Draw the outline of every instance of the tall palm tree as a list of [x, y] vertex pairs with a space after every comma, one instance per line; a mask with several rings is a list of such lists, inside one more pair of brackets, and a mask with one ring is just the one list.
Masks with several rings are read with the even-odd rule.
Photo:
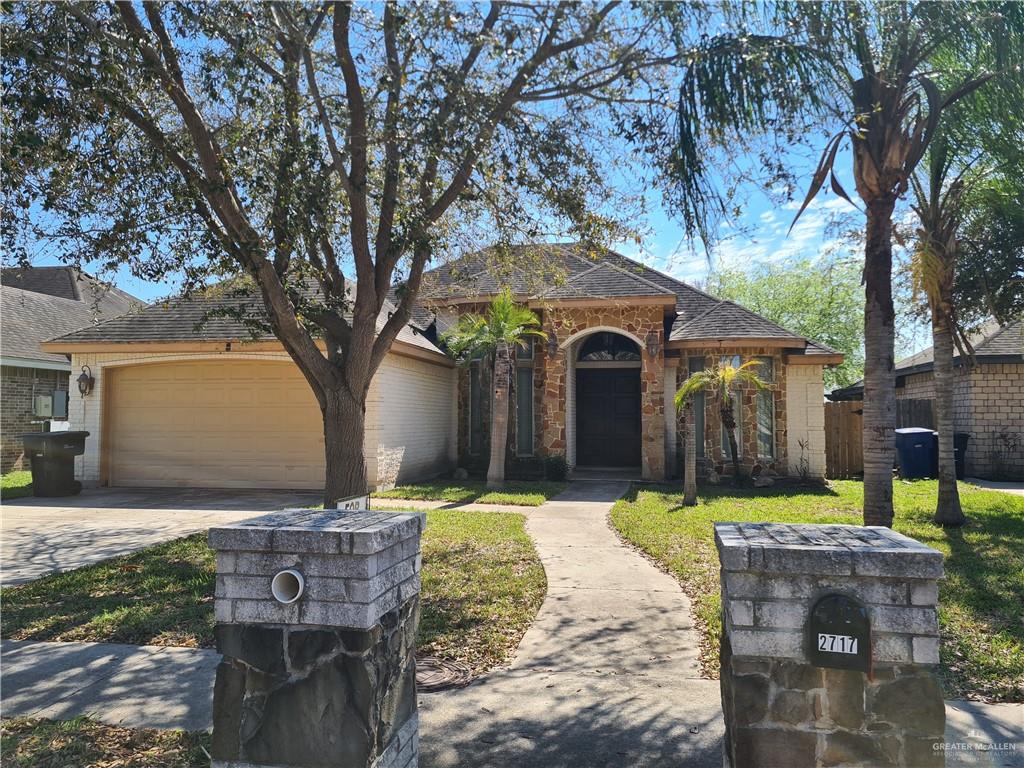
[[468, 314], [461, 316], [456, 326], [441, 337], [457, 360], [465, 362], [481, 358], [487, 360], [492, 370], [493, 393], [491, 411], [490, 455], [487, 476], [487, 487], [499, 487], [504, 484], [510, 401], [511, 353], [515, 347], [525, 347], [533, 337], [543, 339], [547, 336], [540, 328], [540, 320], [534, 312], [526, 307], [516, 303], [510, 290], [506, 288], [493, 298], [486, 315]]
[[[727, 32], [706, 38], [689, 52], [680, 90], [677, 145], [671, 169], [679, 191], [675, 200], [689, 225], [707, 234], [711, 222], [726, 211], [725, 200], [711, 180], [709, 146], [727, 145], [732, 158], [739, 142], [772, 133], [795, 141], [808, 134], [807, 120], [843, 126], [828, 142], [810, 182], [801, 213], [829, 180], [832, 191], [850, 201], [833, 170], [840, 147], [848, 142], [852, 150], [854, 182], [865, 211], [865, 388], [863, 430], [865, 524], [891, 525], [895, 414], [894, 313], [892, 290], [892, 217], [897, 200], [906, 192], [910, 177], [931, 141], [943, 111], [999, 73], [1011, 73], [1024, 59], [1024, 4], [1008, 2], [786, 2], [769, 4], [732, 4], [723, 11]], [[932, 57], [941, 48], [946, 55], [956, 84], [944, 93], [937, 87]]]
[[[762, 364], [758, 361], [752, 360], [737, 366], [727, 363], [719, 364], [712, 368], [692, 373], [677, 391], [675, 397], [676, 409], [692, 409], [692, 396], [701, 391], [717, 393], [722, 428], [727, 434], [734, 473], [734, 484], [738, 486], [741, 480], [738, 447], [736, 439], [735, 400], [734, 388], [741, 383], [751, 384], [760, 390], [766, 388], [767, 384], [759, 378], [754, 369]], [[691, 466], [691, 458], [695, 452], [695, 439], [694, 450], [690, 451], [691, 438], [688, 434], [686, 464], [684, 470], [684, 504], [685, 502], [685, 489], [692, 484], [695, 499], [695, 461]], [[692, 417], [687, 420], [687, 432], [692, 433]], [[686, 473], [691, 473], [690, 478], [686, 477]]]
[[965, 522], [956, 480], [953, 414], [953, 347], [957, 324], [953, 296], [958, 245], [958, 230], [964, 215], [965, 180], [962, 175], [950, 180], [948, 176], [951, 168], [948, 137], [943, 136], [933, 144], [923, 170], [911, 178], [915, 198], [913, 208], [918, 218], [917, 236], [913, 256], [914, 287], [926, 296], [931, 318], [935, 415], [938, 435], [938, 496], [935, 521], [943, 525], [958, 526]]
[[965, 523], [956, 480], [954, 433], [954, 346], [958, 348], [963, 365], [972, 362], [973, 352], [959, 321], [955, 298], [962, 232], [968, 220], [992, 222], [1004, 213], [998, 197], [1008, 180], [1017, 178], [1024, 155], [1024, 85], [1015, 81], [1002, 88], [972, 94], [950, 113], [934, 139], [919, 170], [910, 178], [917, 224], [912, 263], [915, 291], [926, 296], [931, 321], [936, 422], [938, 434], [938, 496], [934, 522], [946, 526], [959, 526]]

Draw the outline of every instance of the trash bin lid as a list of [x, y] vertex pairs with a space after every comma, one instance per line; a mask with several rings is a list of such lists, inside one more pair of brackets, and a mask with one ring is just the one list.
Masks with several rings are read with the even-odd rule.
[[935, 434], [934, 430], [926, 428], [916, 427], [909, 428], [901, 428], [894, 430], [898, 434], [913, 434], [924, 433]]
[[63, 440], [69, 438], [84, 438], [89, 436], [91, 432], [85, 431], [80, 431], [68, 430], [70, 431], [46, 432], [40, 432], [26, 433], [19, 436], [23, 439], [27, 438], [32, 439], [32, 438], [46, 440], [44, 439]]

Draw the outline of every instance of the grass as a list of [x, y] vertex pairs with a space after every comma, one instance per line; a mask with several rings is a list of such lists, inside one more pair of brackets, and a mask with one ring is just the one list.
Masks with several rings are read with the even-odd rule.
[[548, 481], [510, 481], [499, 490], [488, 490], [484, 481], [464, 480], [466, 481], [441, 480], [397, 487], [391, 490], [373, 493], [374, 498], [442, 501], [452, 503], [480, 503], [521, 506], [538, 506], [565, 490], [567, 483]]
[[[201, 533], [1, 591], [0, 635], [11, 640], [90, 641], [192, 647], [214, 647], [213, 597], [216, 562]], [[477, 674], [508, 661], [535, 615], [547, 590], [544, 571], [525, 529], [523, 515], [432, 509], [423, 538], [422, 611], [419, 645], [422, 652], [466, 663]]]
[[32, 476], [30, 471], [14, 471], [0, 476], [0, 500], [6, 500], [24, 497], [32, 495]]
[[131, 729], [100, 724], [85, 718], [57, 722], [39, 719], [18, 718], [4, 720], [0, 729], [0, 755], [6, 768], [61, 768], [75, 766], [89, 766], [93, 768], [149, 768], [154, 765], [163, 768], [196, 768], [209, 765], [207, 754], [210, 744], [210, 734], [206, 732], [165, 731], [150, 729]]
[[[945, 579], [940, 582], [941, 675], [946, 695], [996, 701], [1024, 702], [1024, 505], [1024, 498], [960, 483], [961, 500], [970, 523], [960, 529], [944, 529], [930, 523], [937, 495], [937, 481], [899, 482], [894, 483], [895, 529], [945, 553]], [[791, 488], [736, 490], [724, 488], [703, 489], [698, 507], [684, 508], [676, 489], [636, 489], [612, 508], [611, 521], [619, 533], [676, 576], [693, 601], [694, 613], [702, 633], [702, 665], [706, 674], [716, 677], [720, 622], [719, 567], [713, 540], [714, 521], [756, 521], [862, 524], [863, 487], [858, 481], [836, 481], [827, 489]]]

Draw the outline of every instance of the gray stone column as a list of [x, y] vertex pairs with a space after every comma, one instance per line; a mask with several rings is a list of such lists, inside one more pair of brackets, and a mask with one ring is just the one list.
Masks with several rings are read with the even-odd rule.
[[217, 648], [224, 655], [216, 674], [212, 755], [214, 768], [261, 766], [317, 768], [414, 768], [418, 761], [418, 722], [415, 686], [415, 639], [419, 620], [420, 536], [426, 520], [423, 513], [349, 512], [334, 510], [304, 510], [276, 513], [234, 525], [210, 529], [209, 542], [217, 557], [215, 607]]
[[[715, 538], [721, 564], [723, 627], [721, 646], [721, 689], [726, 726], [725, 763], [736, 768], [854, 765], [923, 768], [944, 765], [944, 701], [932, 667], [938, 663], [937, 581], [944, 573], [941, 553], [887, 528], [833, 525], [715, 524]], [[811, 664], [810, 612], [820, 597], [838, 593], [858, 600], [870, 620], [869, 667], [866, 672]]]

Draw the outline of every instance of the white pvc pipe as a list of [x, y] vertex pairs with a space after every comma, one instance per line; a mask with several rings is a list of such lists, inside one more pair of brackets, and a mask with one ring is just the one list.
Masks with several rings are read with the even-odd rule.
[[293, 603], [301, 597], [304, 591], [304, 578], [301, 573], [293, 569], [288, 569], [278, 572], [271, 580], [271, 591], [274, 598], [283, 605]]

